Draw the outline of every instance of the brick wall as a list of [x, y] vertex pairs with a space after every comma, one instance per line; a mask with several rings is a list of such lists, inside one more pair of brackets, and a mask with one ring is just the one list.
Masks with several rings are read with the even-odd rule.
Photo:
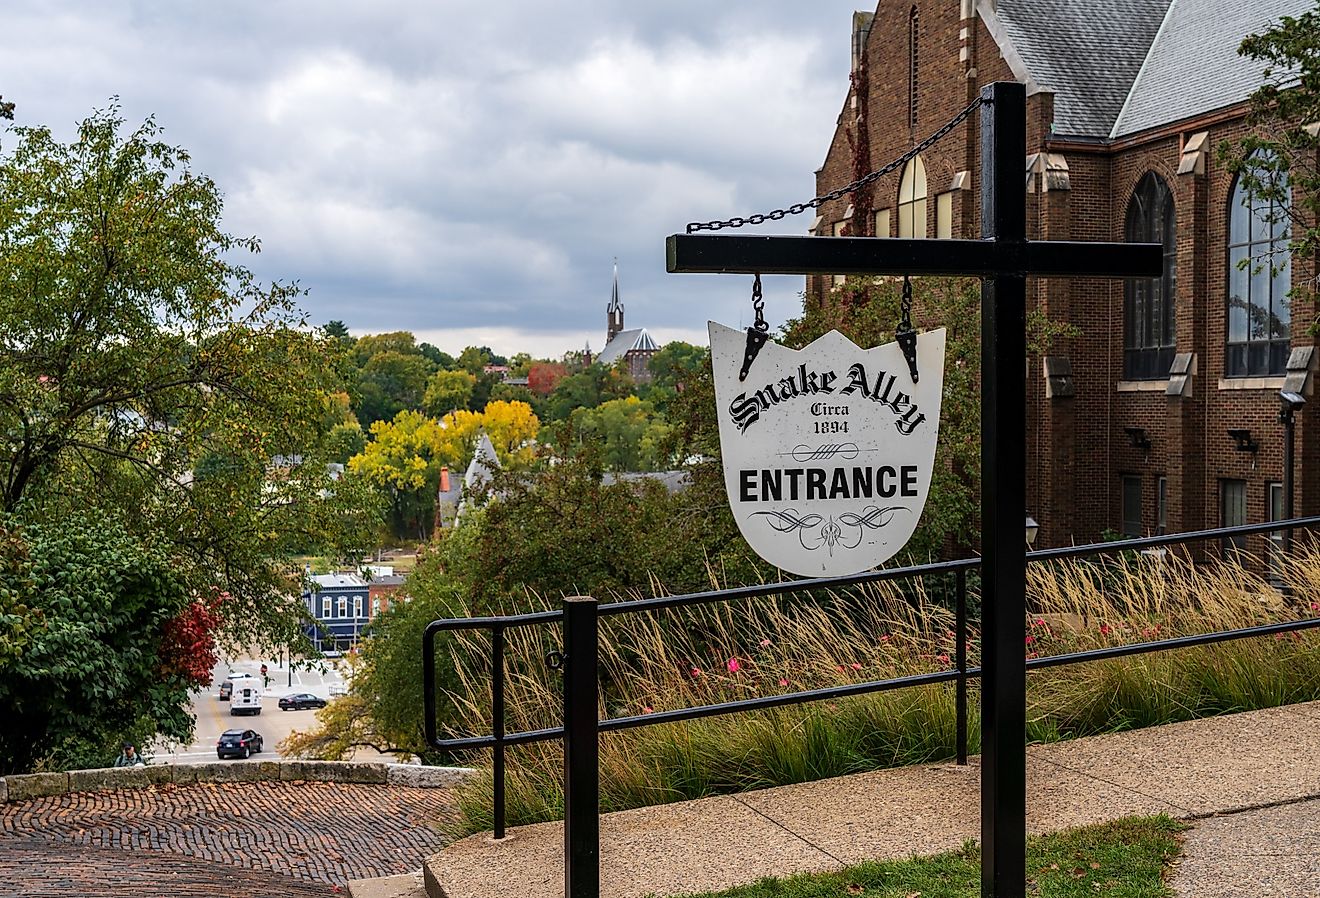
[[[1220, 480], [1227, 478], [1246, 480], [1249, 523], [1266, 520], [1267, 483], [1282, 480], [1282, 430], [1277, 418], [1280, 380], [1272, 379], [1253, 389], [1229, 389], [1243, 381], [1224, 382], [1228, 211], [1232, 176], [1215, 158], [1214, 147], [1243, 133], [1241, 110], [1230, 110], [1112, 143], [1068, 143], [1052, 139], [1053, 95], [1038, 92], [1028, 98], [1028, 151], [1061, 154], [1067, 162], [1069, 189], [1044, 191], [1036, 178], [1028, 195], [1029, 236], [1035, 239], [1123, 241], [1127, 208], [1136, 185], [1148, 171], [1158, 174], [1172, 191], [1177, 225], [1176, 352], [1195, 353], [1197, 370], [1188, 396], [1167, 397], [1164, 380], [1131, 384], [1123, 382], [1124, 282], [1095, 279], [1033, 281], [1029, 288], [1028, 304], [1080, 330], [1047, 349], [1072, 361], [1075, 397], [1047, 399], [1042, 357], [1028, 360], [1028, 509], [1041, 524], [1040, 546], [1092, 541], [1122, 524], [1122, 474], [1142, 477], [1142, 531], [1155, 531], [1157, 478], [1168, 478], [1167, 521], [1171, 533], [1220, 525]], [[864, 141], [875, 168], [899, 156], [962, 109], [984, 84], [1014, 78], [982, 20], [961, 20], [958, 0], [916, 0], [919, 28], [917, 127], [909, 128], [909, 4], [879, 4], [864, 48], [868, 102], [860, 109], [850, 88], [816, 184], [820, 194], [852, 181], [855, 146]], [[959, 171], [972, 173], [953, 198], [953, 237], [979, 235], [978, 117], [974, 115], [923, 156], [928, 178], [927, 233], [934, 235], [936, 200]], [[1315, 414], [1304, 411], [1297, 418], [1297, 514], [1320, 512], [1320, 403]], [[1210, 132], [1203, 174], [1176, 174], [1186, 139], [1200, 131]], [[900, 170], [875, 183], [873, 208], [896, 210]], [[818, 235], [831, 235], [853, 199], [846, 196], [822, 206]], [[1304, 331], [1317, 310], [1294, 303], [1293, 347], [1315, 344]], [[1238, 451], [1226, 431], [1247, 428], [1261, 447], [1256, 454]], [[830, 277], [808, 277], [808, 302], [829, 301]], [[873, 237], [873, 222], [854, 215], [846, 233]], [[1143, 428], [1151, 447], [1135, 448], [1124, 428]], [[1293, 260], [1294, 284], [1313, 278], [1312, 266]], [[840, 34], [839, 53], [849, 51]]]

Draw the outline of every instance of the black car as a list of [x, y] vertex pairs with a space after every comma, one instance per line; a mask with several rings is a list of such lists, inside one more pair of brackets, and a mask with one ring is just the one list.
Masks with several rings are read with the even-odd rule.
[[247, 758], [252, 754], [261, 752], [263, 748], [263, 740], [260, 734], [252, 730], [231, 729], [224, 732], [217, 743], [217, 754], [220, 759], [231, 757]]
[[227, 701], [231, 699], [233, 685], [232, 681], [227, 680], [220, 684], [219, 700], [223, 701]]
[[309, 708], [323, 708], [329, 703], [325, 700], [309, 693], [302, 693], [288, 695], [280, 698], [278, 704], [280, 710], [299, 710]]

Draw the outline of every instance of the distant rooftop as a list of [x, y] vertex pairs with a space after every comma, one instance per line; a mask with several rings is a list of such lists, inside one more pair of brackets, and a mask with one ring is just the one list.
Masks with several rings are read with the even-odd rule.
[[657, 351], [660, 347], [645, 328], [636, 328], [619, 332], [605, 347], [598, 358], [599, 362], [604, 365], [609, 365], [633, 351]]

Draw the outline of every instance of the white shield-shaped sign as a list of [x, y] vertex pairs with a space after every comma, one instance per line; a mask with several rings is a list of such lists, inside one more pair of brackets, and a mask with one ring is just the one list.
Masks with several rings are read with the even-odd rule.
[[734, 516], [745, 539], [762, 558], [784, 570], [806, 576], [840, 576], [872, 569], [897, 553], [911, 538], [925, 504], [931, 481], [939, 422], [945, 348], [945, 329], [919, 334], [917, 342], [919, 382], [913, 383], [908, 365], [897, 342], [865, 350], [833, 330], [798, 352], [769, 341], [758, 351], [744, 381], [739, 378], [748, 346], [747, 332], [708, 323], [726, 487]]

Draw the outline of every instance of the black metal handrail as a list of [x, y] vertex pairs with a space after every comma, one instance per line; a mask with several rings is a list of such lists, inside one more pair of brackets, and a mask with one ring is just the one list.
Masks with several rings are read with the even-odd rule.
[[[506, 747], [564, 738], [566, 726], [511, 733], [504, 733], [504, 634], [509, 629], [565, 621], [563, 609], [504, 616], [449, 619], [430, 622], [423, 634], [423, 657], [425, 732], [428, 743], [436, 749], [451, 751], [493, 748], [493, 837], [505, 837], [504, 781]], [[659, 610], [822, 589], [837, 589], [893, 580], [953, 574], [955, 578], [955, 668], [906, 676], [594, 721], [596, 732], [608, 732], [948, 682], [956, 683], [958, 764], [967, 762], [967, 680], [979, 677], [982, 668], [966, 666], [966, 572], [981, 567], [980, 558], [898, 567], [841, 577], [809, 579], [593, 605], [591, 617]], [[492, 735], [440, 740], [437, 732], [434, 643], [438, 633], [476, 628], [492, 631]], [[1320, 526], [1320, 515], [1280, 521], [1026, 552], [1027, 562], [1044, 562], [1141, 550], [1218, 539]], [[1027, 659], [1027, 671], [1308, 629], [1320, 628], [1320, 617], [1301, 620]], [[593, 694], [590, 712], [593, 720], [596, 712]]]

